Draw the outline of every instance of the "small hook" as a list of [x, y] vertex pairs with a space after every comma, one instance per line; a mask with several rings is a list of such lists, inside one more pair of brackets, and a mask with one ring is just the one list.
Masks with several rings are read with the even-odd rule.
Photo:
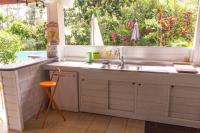
[[26, 0], [26, 6], [28, 6], [28, 0]]
[[36, 0], [36, 7], [38, 7], [38, 0]]

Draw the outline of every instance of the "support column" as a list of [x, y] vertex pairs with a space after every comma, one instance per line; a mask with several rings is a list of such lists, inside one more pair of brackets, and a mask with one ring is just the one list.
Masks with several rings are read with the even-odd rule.
[[59, 43], [57, 47], [58, 57], [60, 57], [58, 58], [63, 57], [64, 48], [63, 47], [65, 44], [65, 33], [64, 18], [64, 10], [63, 6], [61, 2], [56, 2], [48, 4], [47, 14], [48, 16], [48, 22], [54, 22], [58, 24], [59, 36]]
[[[200, 65], [200, 7], [199, 7], [198, 11], [198, 15], [196, 25], [196, 27], [194, 39], [194, 44], [193, 57], [192, 55], [193, 58], [192, 59], [193, 65]], [[199, 5], [200, 6], [200, 2]]]

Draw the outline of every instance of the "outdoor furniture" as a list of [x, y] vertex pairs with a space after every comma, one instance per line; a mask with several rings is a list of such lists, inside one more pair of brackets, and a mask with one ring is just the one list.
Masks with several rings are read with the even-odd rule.
[[[59, 77], [61, 73], [61, 70], [58, 68], [56, 68], [55, 72], [54, 70], [50, 77], [50, 81], [43, 81], [38, 84], [42, 87], [43, 87], [45, 93], [49, 98], [50, 99], [47, 109], [45, 113], [45, 117], [43, 122], [42, 123], [41, 128], [44, 128], [48, 115], [50, 109], [53, 104], [55, 108], [58, 113], [60, 114], [64, 121], [66, 120], [64, 116], [61, 111], [61, 110], [57, 104], [54, 99], [54, 97], [57, 87], [59, 81]], [[41, 104], [41, 106], [36, 116], [36, 119], [38, 119], [40, 113], [43, 106]]]

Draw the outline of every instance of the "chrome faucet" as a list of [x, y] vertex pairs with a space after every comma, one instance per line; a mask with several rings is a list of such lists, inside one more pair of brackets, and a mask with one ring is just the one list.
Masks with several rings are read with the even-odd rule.
[[121, 63], [120, 61], [120, 65], [123, 69], [125, 62], [124, 61], [124, 57], [121, 55], [120, 54], [120, 59]]
[[118, 57], [120, 60], [120, 49], [118, 47], [116, 51], [115, 49], [114, 57]]
[[124, 59], [123, 52], [122, 48], [124, 47], [121, 47], [120, 51], [119, 49], [119, 53], [120, 65], [121, 69], [125, 68], [124, 67], [125, 62]]
[[117, 48], [117, 50], [115, 50], [115, 54], [113, 55], [117, 56], [120, 61], [119, 67], [121, 68], [119, 69], [123, 69], [124, 68], [125, 60], [124, 62], [124, 57], [122, 53], [122, 49], [121, 51], [120, 48]]

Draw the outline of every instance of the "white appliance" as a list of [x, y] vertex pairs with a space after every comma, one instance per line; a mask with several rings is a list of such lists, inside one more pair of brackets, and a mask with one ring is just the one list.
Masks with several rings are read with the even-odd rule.
[[[78, 111], [78, 87], [77, 72], [62, 72], [60, 76], [56, 92], [54, 98], [56, 102], [62, 110], [69, 111], [79, 112]], [[53, 80], [56, 80], [57, 77], [55, 75]], [[50, 73], [51, 76], [52, 72], [52, 70]]]

